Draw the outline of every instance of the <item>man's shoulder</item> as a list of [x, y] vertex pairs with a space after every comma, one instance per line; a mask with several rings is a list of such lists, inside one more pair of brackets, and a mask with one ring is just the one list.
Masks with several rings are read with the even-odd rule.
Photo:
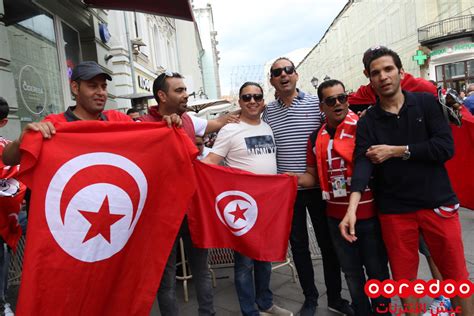
[[103, 110], [103, 115], [107, 117], [108, 121], [133, 121], [129, 116], [119, 111], [115, 110], [105, 110], [104, 112]]
[[46, 116], [43, 120], [44, 121], [49, 121], [53, 123], [66, 122], [67, 122], [65, 115], [65, 112], [61, 112], [63, 113], [54, 114], [50, 114]]

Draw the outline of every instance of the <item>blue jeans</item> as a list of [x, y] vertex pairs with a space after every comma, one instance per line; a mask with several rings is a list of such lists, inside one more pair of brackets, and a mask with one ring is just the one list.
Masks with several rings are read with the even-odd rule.
[[[341, 220], [328, 217], [328, 221], [331, 235], [342, 270], [344, 273], [351, 297], [354, 310], [357, 316], [365, 316], [375, 314], [380, 315], [375, 312], [377, 306], [381, 306], [385, 310], [390, 302], [390, 299], [382, 297], [372, 299], [373, 313], [369, 300], [364, 291], [366, 280], [364, 268], [369, 279], [376, 279], [382, 281], [390, 278], [388, 267], [388, 260], [384, 243], [382, 238], [380, 226], [377, 217], [363, 220], [358, 220], [355, 227], [356, 231], [357, 241], [351, 244], [342, 237], [338, 226]], [[391, 315], [390, 313], [385, 315]]]
[[325, 212], [326, 204], [322, 199], [320, 188], [310, 190], [299, 190], [295, 201], [290, 240], [292, 254], [296, 269], [299, 277], [299, 281], [306, 299], [317, 304], [319, 294], [315, 284], [314, 277], [313, 263], [309, 249], [309, 240], [307, 228], [307, 215], [306, 210], [309, 213], [314, 229], [318, 245], [320, 247], [322, 256], [324, 279], [327, 290], [328, 303], [332, 302], [336, 302], [341, 299], [341, 271], [338, 259], [331, 240], [327, 219]]
[[[239, 300], [241, 311], [244, 316], [259, 316], [259, 309], [263, 311], [272, 307], [273, 303], [273, 295], [270, 289], [271, 266], [271, 262], [265, 262], [252, 259], [241, 254], [235, 251], [234, 256], [235, 268], [234, 266], [235, 279], [235, 283], [237, 294]], [[257, 303], [258, 309], [256, 308], [255, 303]]]
[[181, 236], [183, 239], [185, 251], [188, 257], [195, 287], [198, 303], [198, 315], [215, 315], [213, 303], [213, 292], [208, 263], [208, 250], [194, 247], [192, 243], [187, 222], [187, 217], [185, 217], [180, 229], [180, 232], [177, 237], [172, 249], [165, 268], [160, 285], [157, 296], [160, 312], [162, 316], [178, 316], [178, 304], [176, 294], [176, 262], [177, 250], [179, 242]]

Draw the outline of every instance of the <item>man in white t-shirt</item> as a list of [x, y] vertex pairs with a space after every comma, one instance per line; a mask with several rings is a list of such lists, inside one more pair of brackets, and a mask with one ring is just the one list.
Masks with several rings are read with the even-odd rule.
[[[239, 124], [228, 124], [221, 129], [213, 146], [212, 151], [202, 162], [213, 164], [218, 164], [224, 161], [225, 165], [258, 174], [277, 174], [276, 149], [273, 133], [269, 125], [261, 120], [260, 116], [264, 108], [263, 91], [258, 83], [246, 82], [239, 90], [239, 104], [241, 108], [240, 120]], [[250, 315], [294, 315], [290, 312], [273, 304], [273, 296], [270, 288], [271, 262], [265, 262], [252, 259], [234, 251], [235, 263], [235, 284], [242, 314], [245, 316]], [[255, 278], [252, 273], [254, 270]]]

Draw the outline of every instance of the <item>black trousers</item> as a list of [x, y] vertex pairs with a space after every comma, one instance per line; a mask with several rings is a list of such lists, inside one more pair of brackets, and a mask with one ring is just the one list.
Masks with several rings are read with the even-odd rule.
[[299, 277], [300, 284], [306, 299], [317, 301], [319, 294], [315, 284], [313, 266], [309, 249], [309, 240], [307, 228], [307, 219], [306, 210], [308, 210], [315, 233], [318, 244], [321, 250], [323, 265], [325, 285], [327, 289], [328, 303], [338, 301], [341, 297], [341, 271], [339, 262], [331, 239], [327, 218], [325, 212], [326, 202], [322, 200], [321, 190], [317, 189], [312, 189], [308, 190], [299, 190], [295, 202], [290, 241], [293, 258]]

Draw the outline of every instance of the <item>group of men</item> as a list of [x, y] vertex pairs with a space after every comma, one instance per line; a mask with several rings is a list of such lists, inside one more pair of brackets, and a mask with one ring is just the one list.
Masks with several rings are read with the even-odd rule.
[[[372, 50], [364, 65], [366, 74], [378, 97], [377, 102], [361, 119], [348, 110], [348, 100], [343, 82], [332, 80], [322, 83], [318, 89], [319, 98], [297, 89], [298, 74], [292, 60], [279, 57], [270, 68], [270, 80], [278, 98], [265, 106], [263, 92], [258, 83], [246, 82], [239, 91], [240, 118], [231, 114], [209, 121], [186, 115], [188, 96], [182, 75], [165, 71], [154, 80], [153, 93], [158, 105], [150, 108], [148, 114], [134, 119], [140, 121], [164, 121], [180, 125], [191, 139], [220, 130], [212, 151], [203, 161], [214, 164], [224, 162], [229, 166], [264, 174], [286, 173], [298, 176], [299, 187], [295, 203], [290, 238], [291, 250], [305, 299], [299, 315], [314, 315], [317, 309], [319, 293], [315, 283], [306, 220], [309, 213], [322, 255], [328, 308], [344, 315], [367, 315], [378, 312], [376, 307], [390, 302], [383, 298], [370, 302], [363, 289], [366, 280], [364, 269], [369, 278], [388, 280], [387, 253], [393, 279], [416, 279], [419, 233], [423, 236], [443, 277], [460, 281], [468, 278], [457, 211], [458, 202], [449, 182], [443, 163], [453, 155], [453, 142], [449, 127], [433, 97], [402, 91], [400, 83], [404, 75], [400, 59], [396, 53], [384, 47]], [[55, 137], [54, 123], [82, 120], [131, 121], [129, 116], [113, 110], [104, 110], [107, 99], [107, 80], [113, 79], [94, 62], [82, 62], [72, 71], [71, 90], [76, 99], [76, 105], [59, 114], [50, 115], [41, 122], [28, 124], [19, 139], [6, 145], [2, 159], [8, 165], [19, 164], [21, 156], [19, 148], [23, 134], [27, 131], [38, 131], [46, 138]], [[168, 260], [157, 296], [161, 315], [178, 315], [176, 292], [176, 256], [178, 240], [181, 235], [188, 252], [199, 305], [199, 315], [215, 315], [211, 282], [207, 262], [208, 250], [193, 247], [185, 218]], [[235, 253], [235, 282], [242, 315], [293, 315], [289, 311], [274, 305], [269, 283], [272, 265]], [[345, 275], [353, 305], [341, 297], [341, 268]], [[454, 304], [462, 307], [463, 315], [471, 315], [471, 299], [454, 298]], [[374, 183], [371, 191], [367, 186], [372, 175]], [[403, 302], [416, 303], [416, 298], [410, 297]], [[273, 150], [256, 151], [256, 146]], [[450, 206], [451, 212], [438, 211]]]

